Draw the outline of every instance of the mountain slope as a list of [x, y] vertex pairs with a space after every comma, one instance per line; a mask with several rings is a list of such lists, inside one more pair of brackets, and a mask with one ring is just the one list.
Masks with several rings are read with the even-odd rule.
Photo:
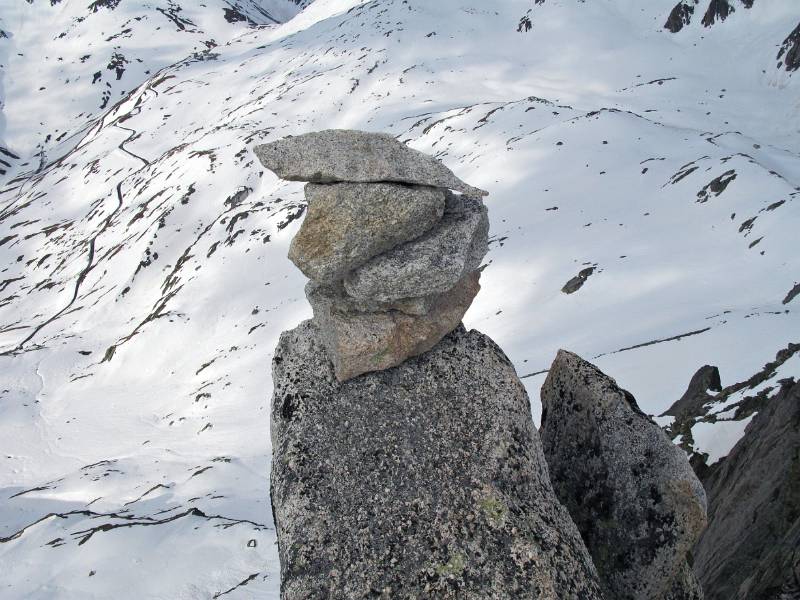
[[79, 2], [72, 0], [27, 0], [23, 2], [4, 2], [0, 25], [5, 34], [0, 40], [0, 66], [8, 74], [0, 86], [0, 98], [6, 123], [0, 123], [0, 142], [22, 158], [38, 155], [29, 165], [37, 166], [59, 156], [61, 148], [72, 146], [85, 130], [85, 126], [160, 69], [192, 55], [207, 56], [218, 46], [253, 27], [276, 25], [296, 15], [299, 8], [294, 0], [211, 0], [200, 5], [169, 0], [128, 1], [110, 0]]
[[[798, 336], [797, 300], [782, 304], [800, 277], [796, 243], [800, 174], [796, 74], [776, 65], [775, 56], [800, 14], [792, 0], [755, 4], [706, 29], [694, 23], [675, 35], [662, 28], [674, 3], [529, 1], [419, 0], [318, 0], [281, 26], [248, 29], [221, 45], [168, 66], [147, 65], [152, 75], [97, 115], [84, 131], [45, 152], [43, 164], [15, 165], [0, 193], [0, 395], [0, 524], [0, 568], [11, 575], [0, 584], [3, 597], [212, 597], [216, 594], [279, 596], [268, 494], [270, 355], [279, 334], [311, 314], [302, 292], [304, 280], [284, 256], [304, 210], [301, 184], [282, 182], [257, 164], [252, 145], [329, 126], [389, 131], [419, 150], [435, 154], [467, 182], [488, 190], [493, 240], [479, 296], [465, 321], [496, 339], [524, 376], [537, 413], [539, 387], [558, 347], [566, 347], [596, 362], [636, 396], [645, 411], [660, 414], [682, 395], [691, 376], [701, 364], [717, 364], [725, 381], [744, 381]], [[696, 449], [715, 444], [715, 432], [695, 436]], [[41, 144], [45, 129], [30, 134], [30, 153]], [[516, 31], [523, 15], [532, 26]]]

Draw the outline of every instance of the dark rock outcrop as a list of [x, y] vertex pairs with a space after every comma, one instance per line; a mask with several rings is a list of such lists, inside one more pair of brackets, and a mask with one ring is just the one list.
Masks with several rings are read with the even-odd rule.
[[706, 522], [705, 494], [684, 453], [672, 443], [662, 430], [639, 410], [633, 397], [595, 367], [574, 354], [562, 350], [558, 353], [542, 389], [543, 413], [541, 431], [543, 445], [556, 495], [567, 508], [581, 533], [599, 573], [605, 597], [617, 600], [685, 599], [702, 597], [702, 592], [690, 571], [687, 559]]
[[532, 422], [528, 397], [509, 360], [487, 336], [458, 327], [428, 352], [391, 369], [369, 373], [339, 384], [312, 321], [282, 334], [273, 362], [272, 442], [274, 454], [271, 483], [281, 565], [282, 599], [421, 598], [480, 600], [523, 598], [546, 600], [601, 599], [595, 570], [574, 523], [553, 493], [539, 438]]
[[569, 295], [578, 291], [595, 271], [596, 267], [593, 266], [582, 269], [577, 275], [569, 280], [561, 289], [562, 293]]
[[710, 27], [717, 21], [723, 21], [735, 11], [734, 7], [730, 4], [728, 0], [711, 0], [702, 20], [703, 27]]
[[697, 0], [691, 0], [688, 2], [682, 0], [672, 9], [664, 26], [664, 28], [673, 33], [677, 33], [683, 29], [683, 27], [690, 24], [692, 15], [694, 14], [694, 6], [697, 2]]
[[702, 413], [705, 404], [713, 400], [713, 396], [707, 392], [711, 391], [720, 392], [722, 388], [719, 371], [716, 366], [704, 365], [693, 375], [685, 393], [665, 412], [660, 416], [674, 416], [678, 420]]
[[[787, 294], [785, 298], [783, 299], [782, 304], [786, 305], [793, 301], [796, 297], [800, 296], [800, 281], [793, 286], [793, 287]], [[798, 35], [798, 50], [800, 53], [800, 35]], [[800, 34], [800, 25], [797, 32]]]
[[748, 425], [744, 436], [721, 463], [704, 481], [709, 501], [709, 523], [695, 550], [695, 571], [703, 585], [708, 600], [787, 600], [800, 598], [800, 382], [784, 381], [780, 392], [766, 404]]
[[782, 66], [789, 72], [794, 71], [800, 68], [800, 23], [796, 28], [789, 34], [782, 44], [777, 56], [778, 64], [778, 69]]

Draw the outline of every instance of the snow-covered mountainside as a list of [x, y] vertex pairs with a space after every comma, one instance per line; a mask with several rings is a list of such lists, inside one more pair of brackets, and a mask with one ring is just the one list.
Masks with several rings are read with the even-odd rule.
[[[206, 0], [202, 4], [163, 0], [84, 3], [0, 0], [3, 112], [0, 127], [0, 373], [0, 595], [4, 598], [149, 598], [278, 597], [278, 566], [268, 497], [270, 361], [278, 334], [310, 315], [301, 276], [285, 255], [305, 209], [301, 184], [283, 182], [259, 166], [251, 147], [292, 134], [334, 127], [386, 131], [439, 158], [466, 182], [487, 189], [493, 239], [480, 293], [464, 321], [495, 338], [523, 375], [536, 411], [545, 371], [561, 346], [592, 360], [634, 394], [646, 412], [659, 415], [681, 397], [698, 367], [715, 364], [725, 385], [747, 381], [799, 337], [800, 75], [797, 71], [800, 7], [795, 0], [701, 0], [676, 34], [665, 28], [676, 1], [480, 0], [316, 0], [299, 13], [295, 2]], [[728, 422], [721, 406], [719, 416], [692, 427], [692, 449], [717, 459], [730, 451], [745, 422]], [[756, 394], [780, 379], [799, 375], [797, 349], [763, 379], [736, 392]], [[711, 4], [728, 6], [725, 18], [703, 19]]]
[[300, 0], [207, 0], [202, 3], [179, 3], [174, 0], [127, 1], [117, 0], [95, 0], [87, 3], [70, 0], [8, 0], [3, 3], [0, 26], [6, 37], [0, 36], [0, 64], [4, 72], [0, 86], [0, 99], [3, 103], [3, 118], [0, 122], [0, 146], [12, 147], [15, 154], [27, 157], [36, 153], [36, 166], [45, 164], [76, 145], [88, 124], [162, 68], [191, 56], [195, 60], [211, 56], [215, 48], [252, 27], [275, 25], [286, 21], [298, 13]]

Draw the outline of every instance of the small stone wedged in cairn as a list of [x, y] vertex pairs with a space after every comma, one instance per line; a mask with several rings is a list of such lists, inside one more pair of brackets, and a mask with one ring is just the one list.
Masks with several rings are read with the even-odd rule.
[[468, 185], [455, 176], [442, 162], [409, 147], [388, 134], [349, 130], [338, 130], [334, 129], [308, 133], [282, 139], [255, 147], [254, 151], [263, 165], [285, 180], [318, 183], [357, 182], [396, 182], [425, 185], [454, 190], [470, 196], [479, 197], [489, 195], [485, 191]]
[[403, 244], [372, 259], [349, 274], [345, 279], [344, 286], [350, 296], [361, 299], [371, 298], [386, 302], [408, 297], [415, 297], [441, 293], [453, 287], [465, 274], [477, 269], [488, 250], [488, 236], [489, 224], [487, 210], [480, 200], [448, 193], [447, 202], [442, 220], [431, 230], [416, 240]]
[[322, 340], [340, 382], [367, 372], [391, 368], [430, 349], [458, 325], [478, 292], [481, 262], [488, 251], [488, 213], [480, 197], [487, 193], [464, 183], [438, 160], [410, 148], [389, 135], [347, 130], [329, 130], [287, 138], [254, 148], [263, 165], [285, 179], [306, 181], [307, 215], [290, 247], [289, 257], [311, 281], [306, 290]]
[[375, 300], [361, 300], [349, 296], [344, 289], [343, 282], [339, 281], [331, 285], [317, 283], [313, 281], [309, 281], [305, 288], [305, 294], [312, 307], [324, 303], [330, 303], [339, 311], [345, 313], [368, 313], [394, 311], [398, 311], [408, 315], [420, 316], [430, 313], [436, 301], [440, 298], [441, 294], [419, 297], [405, 298], [390, 302], [383, 302]]
[[672, 443], [661, 428], [639, 409], [634, 398], [593, 365], [574, 354], [560, 350], [541, 390], [543, 410], [540, 432], [555, 494], [568, 510], [581, 533], [597, 568], [606, 597], [618, 600], [690, 599], [703, 597], [701, 588], [689, 565], [690, 553], [706, 525], [706, 495], [684, 452]]
[[376, 256], [400, 244], [417, 238], [432, 228], [442, 217], [445, 206], [445, 190], [426, 186], [379, 183], [341, 183], [328, 185], [306, 184], [305, 191], [309, 209], [300, 229], [291, 243], [289, 257], [304, 274], [314, 281], [332, 283], [343, 278], [346, 274]]
[[472, 271], [458, 281], [453, 289], [443, 294], [421, 299], [408, 299], [408, 303], [418, 302], [427, 304], [427, 312], [415, 315], [393, 309], [371, 312], [345, 311], [334, 294], [326, 294], [319, 287], [308, 297], [314, 312], [314, 319], [320, 330], [320, 338], [333, 364], [337, 379], [343, 381], [367, 372], [381, 370], [400, 364], [408, 358], [428, 351], [445, 335], [457, 327], [479, 290], [480, 271]]

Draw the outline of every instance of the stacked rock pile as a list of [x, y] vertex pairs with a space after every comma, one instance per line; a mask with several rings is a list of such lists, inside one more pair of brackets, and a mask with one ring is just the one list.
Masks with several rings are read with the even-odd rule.
[[364, 373], [398, 366], [408, 358], [426, 352], [457, 326], [479, 290], [480, 264], [488, 249], [488, 216], [481, 198], [488, 193], [465, 184], [439, 161], [404, 145], [390, 135], [346, 130], [328, 130], [287, 138], [254, 148], [262, 164], [284, 179], [309, 182], [304, 189], [309, 208], [304, 223], [290, 246], [289, 257], [310, 280], [305, 291], [314, 312], [314, 321], [340, 382]]

